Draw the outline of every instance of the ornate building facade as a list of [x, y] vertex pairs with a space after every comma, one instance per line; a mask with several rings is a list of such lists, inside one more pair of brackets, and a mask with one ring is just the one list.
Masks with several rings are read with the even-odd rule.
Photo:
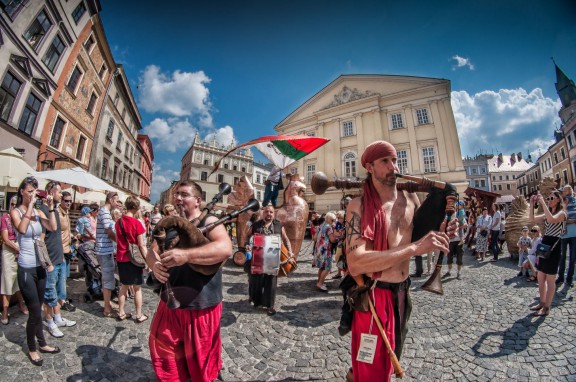
[[[226, 147], [219, 145], [214, 138], [211, 142], [202, 141], [197, 134], [192, 144], [182, 158], [181, 163], [181, 171], [180, 176], [181, 180], [192, 180], [199, 184], [203, 189], [203, 193], [202, 197], [203, 201], [208, 202], [219, 192], [219, 185], [224, 182], [233, 185], [244, 175], [251, 179], [254, 171], [254, 166], [253, 155], [250, 149], [242, 149], [238, 152], [233, 153], [223, 159], [218, 170], [209, 176], [215, 165], [233, 145]], [[227, 205], [227, 196], [223, 196], [222, 201], [223, 205]]]
[[492, 157], [492, 155], [481, 154], [474, 157], [467, 157], [463, 159], [463, 162], [469, 187], [471, 187], [482, 190], [486, 191], [490, 191], [490, 178], [488, 174], [488, 159]]
[[517, 196], [519, 195], [517, 178], [535, 165], [527, 162], [523, 157], [521, 153], [513, 153], [510, 155], [504, 155], [500, 153], [488, 159], [488, 173], [490, 177], [491, 192], [503, 195], [508, 195]]
[[[342, 75], [316, 94], [274, 127], [278, 134], [304, 134], [328, 138], [330, 142], [299, 161], [288, 171], [303, 174], [305, 182], [309, 186], [312, 177], [318, 170], [330, 175], [335, 174], [339, 177], [363, 178], [367, 175], [360, 163], [360, 158], [366, 146], [377, 140], [386, 140], [393, 144], [398, 152], [398, 164], [400, 172], [449, 182], [455, 185], [459, 192], [464, 192], [467, 184], [455, 122], [450, 100], [450, 81], [443, 79], [386, 75]], [[340, 209], [341, 190], [329, 190], [322, 196], [314, 195], [308, 186], [305, 197], [312, 208], [321, 212]]]

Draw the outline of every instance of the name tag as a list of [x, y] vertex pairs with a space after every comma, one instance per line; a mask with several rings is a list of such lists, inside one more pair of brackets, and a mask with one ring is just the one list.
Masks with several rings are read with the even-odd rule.
[[361, 336], [361, 340], [357, 357], [357, 361], [372, 364], [374, 359], [378, 337], [370, 334], [362, 333]]

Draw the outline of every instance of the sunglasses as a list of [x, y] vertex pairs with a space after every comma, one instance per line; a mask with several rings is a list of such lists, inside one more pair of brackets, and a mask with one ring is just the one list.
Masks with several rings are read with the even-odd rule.
[[9, 205], [13, 207], [17, 205], [15, 203], [11, 203], [11, 204]]
[[558, 199], [557, 197], [549, 197], [545, 199], [548, 201], [550, 201]]
[[70, 203], [73, 201], [71, 200], [62, 200], [62, 202], [66, 203]]
[[535, 233], [539, 231], [538, 230], [533, 229], [529, 232]]

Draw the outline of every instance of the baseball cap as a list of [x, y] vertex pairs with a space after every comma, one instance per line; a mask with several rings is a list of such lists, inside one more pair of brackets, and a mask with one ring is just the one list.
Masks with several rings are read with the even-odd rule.
[[522, 229], [522, 231], [526, 230], [527, 232], [529, 229], [529, 227], [527, 226], [523, 226]]
[[90, 207], [86, 206], [81, 209], [81, 214], [84, 215], [85, 215], [92, 212], [92, 209]]

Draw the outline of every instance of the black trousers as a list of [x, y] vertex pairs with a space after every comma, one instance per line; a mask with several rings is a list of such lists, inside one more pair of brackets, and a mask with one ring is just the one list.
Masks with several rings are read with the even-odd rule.
[[44, 299], [46, 280], [46, 272], [42, 267], [28, 268], [18, 267], [17, 275], [19, 287], [26, 305], [28, 309], [29, 313], [26, 325], [27, 343], [29, 351], [37, 351], [35, 340], [36, 338], [40, 347], [47, 346], [43, 331], [42, 322], [42, 306]]
[[251, 302], [253, 302], [255, 307], [261, 306], [269, 308], [273, 308], [275, 304], [277, 284], [277, 275], [257, 274], [258, 275], [249, 274], [249, 298]]

